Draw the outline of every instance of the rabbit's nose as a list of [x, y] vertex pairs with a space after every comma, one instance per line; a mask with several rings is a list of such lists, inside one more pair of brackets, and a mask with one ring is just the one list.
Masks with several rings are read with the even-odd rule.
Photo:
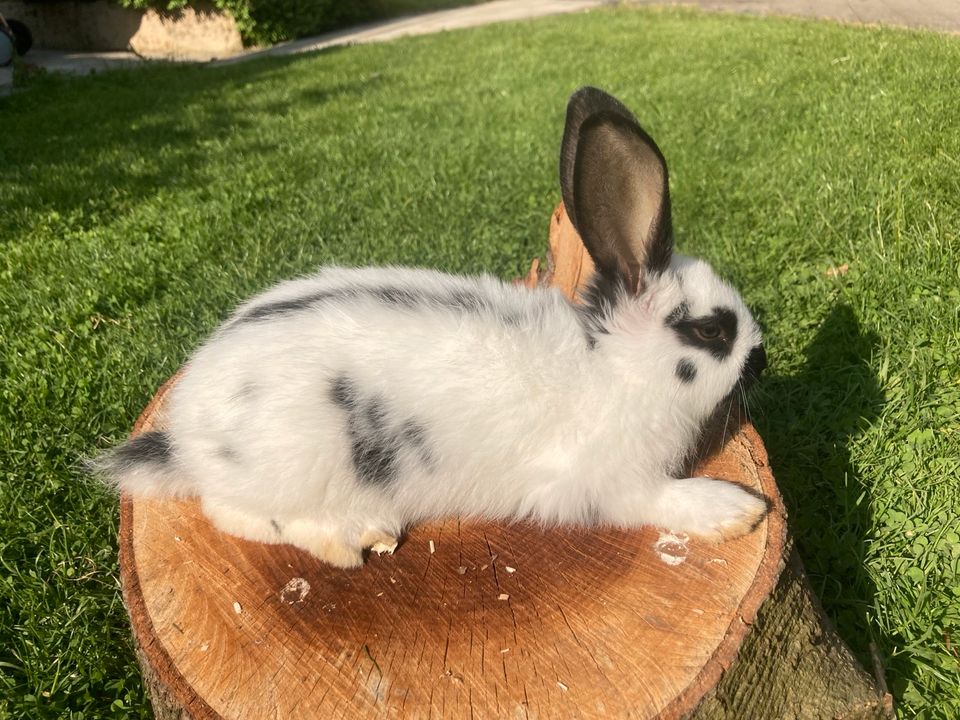
[[766, 354], [762, 346], [758, 345], [752, 349], [747, 359], [745, 370], [754, 377], [759, 378], [760, 374], [768, 367], [768, 363]]

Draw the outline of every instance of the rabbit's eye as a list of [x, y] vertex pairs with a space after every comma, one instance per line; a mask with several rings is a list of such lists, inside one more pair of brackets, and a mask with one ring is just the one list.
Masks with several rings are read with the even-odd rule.
[[707, 341], [711, 341], [715, 340], [721, 336], [722, 331], [718, 324], [714, 323], [711, 323], [693, 328], [694, 333], [700, 340]]
[[[715, 307], [711, 314], [694, 318], [687, 316], [676, 317], [678, 310], [668, 316], [667, 323], [674, 331], [682, 344], [697, 347], [710, 353], [716, 360], [721, 361], [730, 355], [737, 337], [737, 316], [731, 309], [723, 307]], [[685, 306], [681, 305], [681, 309], [685, 310]]]

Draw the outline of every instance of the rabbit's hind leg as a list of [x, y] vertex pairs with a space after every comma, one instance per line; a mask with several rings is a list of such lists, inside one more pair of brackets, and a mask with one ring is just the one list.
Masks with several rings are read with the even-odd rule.
[[209, 498], [204, 498], [201, 503], [202, 511], [219, 530], [238, 537], [253, 541], [273, 544], [287, 542], [283, 535], [283, 528], [278, 521], [265, 516], [257, 515], [251, 513]]
[[356, 530], [333, 523], [304, 518], [272, 518], [251, 513], [206, 497], [202, 502], [203, 512], [219, 530], [238, 537], [264, 543], [288, 543], [307, 551], [330, 565], [341, 568], [356, 568], [363, 564], [363, 549], [369, 547], [372, 551], [380, 553], [393, 551], [398, 543], [396, 535], [371, 525], [358, 537]]
[[343, 528], [327, 523], [306, 519], [295, 519], [282, 526], [283, 540], [309, 552], [330, 565], [341, 568], [356, 568], [363, 564], [362, 545], [351, 541], [350, 534]]

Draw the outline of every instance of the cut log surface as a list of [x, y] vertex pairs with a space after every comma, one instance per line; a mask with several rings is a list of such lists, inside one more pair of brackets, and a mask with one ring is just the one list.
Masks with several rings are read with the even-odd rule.
[[[500, 524], [453, 519], [412, 528], [394, 555], [371, 555], [361, 570], [337, 570], [290, 546], [252, 543], [216, 531], [193, 500], [121, 500], [121, 570], [125, 602], [156, 714], [162, 718], [414, 718], [889, 717], [889, 705], [823, 620], [788, 549], [783, 508], [760, 437], [747, 423], [717, 433], [703, 451], [697, 472], [741, 483], [766, 495], [772, 512], [749, 536], [716, 545], [649, 527], [633, 531], [567, 529], [546, 531], [528, 524]], [[590, 274], [578, 239], [559, 207], [552, 220], [552, 267], [541, 276], [534, 267], [524, 283], [553, 282], [569, 295]], [[134, 433], [163, 426], [165, 396], [175, 378], [159, 391], [136, 425]]]

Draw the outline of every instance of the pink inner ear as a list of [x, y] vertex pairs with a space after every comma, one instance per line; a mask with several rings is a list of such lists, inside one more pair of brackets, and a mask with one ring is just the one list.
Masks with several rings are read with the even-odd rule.
[[600, 116], [584, 124], [578, 144], [574, 178], [574, 193], [578, 199], [576, 216], [579, 229], [593, 258], [605, 272], [619, 274], [634, 294], [642, 292], [645, 276], [649, 271], [660, 272], [668, 260], [671, 248], [669, 232], [669, 206], [666, 168], [656, 148], [648, 143], [640, 128], [617, 117]]

